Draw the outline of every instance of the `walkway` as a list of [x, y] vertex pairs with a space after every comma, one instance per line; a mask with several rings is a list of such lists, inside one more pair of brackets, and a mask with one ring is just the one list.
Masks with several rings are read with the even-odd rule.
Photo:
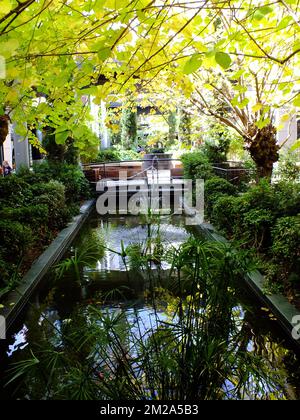
[[101, 193], [107, 190], [107, 189], [120, 191], [126, 189], [127, 193], [135, 193], [138, 191], [147, 193], [150, 189], [155, 187], [159, 188], [160, 192], [174, 190], [182, 190], [184, 182], [183, 179], [177, 179], [172, 178], [170, 170], [156, 170], [155, 169], [146, 172], [145, 176], [141, 177], [133, 177], [133, 179], [119, 179], [115, 180], [109, 179], [102, 179], [98, 181], [96, 187], [96, 191]]

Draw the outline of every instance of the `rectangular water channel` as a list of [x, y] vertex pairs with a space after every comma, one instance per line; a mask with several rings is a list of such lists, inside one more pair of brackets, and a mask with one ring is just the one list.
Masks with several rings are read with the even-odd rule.
[[[216, 333], [215, 329], [220, 327], [219, 335], [224, 333], [223, 320], [214, 323], [209, 317], [213, 312], [204, 293], [199, 297], [204, 306], [191, 309], [189, 302], [190, 289], [177, 281], [178, 270], [173, 270], [175, 254], [179, 259], [178, 251], [192, 238], [202, 246], [205, 241], [189, 227], [185, 226], [183, 217], [162, 217], [158, 220], [146, 217], [120, 216], [103, 218], [94, 213], [86, 223], [68, 251], [62, 264], [48, 275], [9, 334], [6, 346], [2, 346], [2, 380], [3, 384], [21, 369], [7, 373], [7, 369], [17, 367], [13, 363], [27, 359], [27, 379], [22, 375], [3, 390], [2, 399], [60, 399], [143, 398], [154, 399], [160, 397], [174, 399], [187, 396], [181, 388], [185, 382], [192, 398], [207, 399], [299, 399], [299, 358], [270, 313], [258, 303], [242, 281], [235, 283], [235, 290], [229, 285], [230, 304], [225, 313], [228, 318], [228, 330], [222, 340], [212, 340]], [[203, 368], [192, 385], [182, 367], [172, 365], [172, 353], [189, 368], [203, 363]], [[189, 326], [182, 324], [180, 310], [191, 320]], [[165, 371], [161, 378], [157, 368], [149, 366], [161, 363]], [[195, 331], [199, 329], [202, 336], [187, 333], [187, 327]], [[87, 383], [87, 389], [79, 391], [81, 385]], [[242, 388], [239, 382], [248, 377]], [[189, 268], [184, 265], [182, 277]], [[223, 369], [220, 375], [211, 373]], [[185, 289], [180, 294], [179, 286]], [[90, 330], [90, 335], [85, 336], [85, 332]], [[173, 339], [174, 347], [170, 347]]]

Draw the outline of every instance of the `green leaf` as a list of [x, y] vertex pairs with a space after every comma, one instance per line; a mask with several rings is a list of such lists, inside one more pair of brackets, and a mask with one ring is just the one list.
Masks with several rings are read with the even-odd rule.
[[203, 62], [200, 55], [198, 54], [194, 54], [186, 63], [184, 66], [183, 71], [184, 74], [190, 74], [197, 71], [201, 66]]
[[81, 93], [84, 95], [89, 95], [93, 96], [97, 95], [98, 90], [96, 86], [93, 86], [85, 89], [81, 89]]
[[210, 58], [215, 57], [216, 52], [214, 48], [212, 49], [211, 49], [205, 53], [205, 56]]
[[245, 93], [249, 90], [248, 89], [246, 86], [240, 85], [236, 85], [235, 87], [234, 85], [234, 90], [235, 90], [241, 93]]
[[12, 56], [18, 48], [20, 44], [19, 40], [15, 38], [13, 38], [6, 41], [1, 42], [0, 45], [0, 49], [1, 55], [2, 55], [6, 58], [8, 58]]
[[105, 61], [109, 56], [110, 58], [111, 52], [111, 51], [110, 47], [105, 47], [107, 48], [104, 48], [100, 50], [99, 50], [97, 54], [100, 60]]
[[238, 71], [232, 74], [232, 76], [231, 76], [233, 80], [236, 80], [240, 78], [245, 72], [245, 70], [243, 69], [239, 69]]
[[232, 61], [230, 56], [226, 53], [222, 52], [217, 52], [215, 55], [215, 59], [216, 61], [222, 68], [227, 69], [231, 66]]
[[291, 115], [289, 114], [284, 114], [281, 118], [280, 120], [282, 124], [283, 123], [287, 122], [291, 119]]
[[249, 100], [250, 99], [246, 98], [241, 101], [240, 100], [240, 96], [238, 95], [231, 100], [231, 103], [232, 105], [241, 109], [245, 108], [249, 103]]
[[260, 129], [264, 128], [265, 127], [270, 124], [271, 121], [270, 118], [262, 119], [265, 117], [262, 117], [256, 124], [256, 126]]
[[87, 130], [85, 126], [80, 125], [76, 127], [72, 130], [73, 134], [73, 135], [76, 139], [79, 138], [84, 137], [82, 136], [86, 135]]
[[280, 22], [278, 25], [278, 29], [282, 29], [286, 28], [293, 19], [291, 16], [285, 16]]
[[244, 100], [240, 102], [238, 106], [239, 106], [240, 109], [244, 109], [249, 103], [249, 99], [247, 98], [244, 99]]
[[300, 148], [300, 140], [297, 140], [294, 144], [290, 149], [292, 151], [294, 151]]
[[55, 140], [57, 144], [61, 145], [65, 144], [65, 143], [67, 139], [70, 135], [70, 131], [68, 130], [60, 132], [56, 132], [55, 136]]
[[234, 106], [239, 106], [239, 95], [237, 95], [231, 100], [231, 104]]
[[264, 6], [259, 8], [255, 11], [255, 12], [253, 16], [254, 19], [259, 20], [263, 19], [264, 17], [273, 11], [272, 7], [268, 6]]
[[15, 132], [20, 135], [20, 136], [25, 138], [27, 135], [27, 128], [25, 124], [21, 122], [17, 122], [17, 124], [15, 128]]
[[214, 88], [209, 84], [204, 84], [204, 87], [209, 90], [214, 90]]
[[5, 15], [9, 13], [12, 9], [12, 1], [10, 0], [1, 0], [0, 8], [0, 13], [1, 15]]
[[63, 132], [69, 129], [69, 127], [65, 124], [61, 124], [63, 125], [58, 126], [55, 131], [55, 135], [57, 133], [59, 133]]
[[299, 107], [300, 107], [300, 94], [298, 94], [298, 96], [294, 99], [293, 104], [294, 106]]
[[257, 112], [261, 110], [263, 106], [263, 104], [261, 103], [257, 103], [252, 107], [252, 111], [255, 112]]
[[262, 6], [264, 7], [261, 7], [258, 9], [259, 13], [263, 14], [261, 15], [266, 15], [272, 12], [273, 10], [273, 8], [269, 6]]

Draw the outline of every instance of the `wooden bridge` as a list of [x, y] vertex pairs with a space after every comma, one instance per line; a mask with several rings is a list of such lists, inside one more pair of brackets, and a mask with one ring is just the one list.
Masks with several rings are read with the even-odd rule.
[[161, 191], [166, 190], [182, 188], [183, 170], [182, 165], [180, 160], [172, 159], [143, 159], [145, 160], [92, 163], [84, 166], [84, 171], [85, 175], [92, 185], [94, 183], [97, 193], [105, 192], [109, 188], [115, 188], [119, 190], [126, 188], [128, 192], [147, 191], [154, 186], [158, 187]]

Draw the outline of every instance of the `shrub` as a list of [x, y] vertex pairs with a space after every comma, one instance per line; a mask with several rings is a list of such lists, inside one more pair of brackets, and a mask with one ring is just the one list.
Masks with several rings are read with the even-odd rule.
[[183, 164], [184, 170], [184, 175], [186, 179], [202, 179], [206, 180], [214, 176], [213, 171], [211, 164], [208, 159], [203, 152], [193, 152], [191, 153], [187, 153], [182, 155], [181, 159]]
[[206, 189], [208, 195], [220, 194], [229, 195], [236, 195], [238, 191], [236, 186], [232, 184], [223, 178], [221, 178], [216, 176], [206, 181], [205, 185], [205, 189]]
[[10, 292], [18, 283], [20, 279], [20, 277], [18, 271], [18, 264], [14, 264], [10, 261], [5, 260], [5, 258], [2, 254], [0, 248], [0, 301], [3, 297], [3, 296]]
[[205, 204], [206, 210], [208, 215], [211, 215], [214, 205], [216, 201], [220, 196], [233, 195], [237, 195], [237, 188], [225, 179], [218, 177], [213, 177], [205, 182]]
[[292, 264], [296, 260], [300, 258], [300, 214], [299, 216], [279, 218], [276, 223], [272, 231], [272, 240], [273, 238], [272, 252], [273, 256], [279, 260], [283, 260], [288, 261]]
[[141, 156], [137, 151], [133, 150], [128, 150], [120, 149], [119, 152], [120, 160], [140, 160], [141, 158]]
[[243, 195], [245, 204], [248, 203], [249, 210], [254, 208], [259, 209], [269, 210], [277, 217], [297, 215], [300, 208], [300, 184], [282, 182], [272, 185], [267, 181], [261, 180], [259, 184], [253, 186]]
[[251, 187], [244, 195], [245, 202], [247, 202], [249, 209], [257, 208], [258, 209], [265, 209], [274, 211], [276, 207], [274, 192], [273, 188], [267, 180], [262, 180], [256, 185]]
[[23, 256], [27, 248], [32, 244], [33, 238], [31, 229], [29, 227], [25, 226], [20, 223], [15, 221], [5, 220], [0, 220], [0, 235], [1, 239], [0, 246], [0, 251], [6, 261], [15, 261], [19, 258]]
[[252, 247], [260, 251], [270, 246], [271, 228], [275, 218], [274, 214], [269, 210], [258, 208], [253, 208], [249, 207], [249, 203], [243, 196], [239, 197], [231, 196], [217, 196], [217, 197], [212, 209], [211, 218], [212, 223], [221, 231], [225, 233], [228, 237], [243, 242], [244, 246]]
[[275, 173], [282, 181], [292, 182], [295, 181], [300, 181], [300, 168], [297, 164], [298, 159], [296, 154], [290, 152], [284, 155], [280, 156], [278, 167]]
[[0, 177], [0, 202], [1, 206], [7, 206], [20, 207], [30, 203], [33, 197], [29, 187], [29, 185], [26, 181], [14, 174], [6, 178]]
[[100, 151], [96, 160], [98, 162], [108, 162], [117, 161], [121, 160], [120, 152], [117, 150], [113, 148], [109, 149], [105, 149]]
[[67, 202], [77, 202], [83, 199], [89, 198], [91, 194], [90, 186], [83, 173], [81, 169], [78, 165], [73, 165], [62, 163], [50, 163], [46, 161], [41, 164], [34, 167], [34, 171], [36, 175], [42, 180], [46, 182], [52, 179], [59, 181], [65, 186], [65, 190], [66, 198]]
[[210, 219], [214, 226], [224, 233], [229, 237], [233, 237], [235, 229], [237, 208], [239, 197], [222, 195], [217, 197], [215, 201], [211, 212]]
[[241, 223], [236, 225], [237, 229], [235, 229], [237, 235], [240, 234], [241, 238], [245, 241], [248, 246], [253, 247], [260, 251], [264, 249], [270, 245], [270, 233], [271, 227], [274, 221], [274, 216], [270, 210], [258, 209], [254, 208], [247, 212], [243, 215]]
[[219, 178], [212, 178], [205, 183], [206, 189], [206, 210], [210, 217], [211, 222], [228, 237], [237, 241], [243, 246], [252, 247], [264, 260], [264, 267], [268, 279], [273, 281], [272, 290], [281, 288], [290, 291], [290, 287], [300, 286], [300, 185], [295, 183], [283, 182], [274, 185], [262, 180], [258, 185], [251, 187], [244, 195], [235, 196], [231, 185], [222, 185]]
[[[212, 223], [231, 237], [244, 240], [245, 244], [256, 248], [261, 251], [271, 245], [271, 232], [272, 226], [278, 218], [285, 216], [295, 216], [299, 212], [300, 206], [300, 185], [291, 183], [286, 183], [282, 182], [271, 186], [268, 182], [262, 181], [257, 185], [250, 188], [246, 193], [239, 197], [225, 197], [221, 199], [222, 186], [218, 187], [219, 182], [212, 179], [206, 182], [206, 204], [207, 212], [211, 217]], [[229, 188], [226, 192], [225, 185], [223, 188], [227, 195], [233, 195]]]
[[120, 146], [115, 146], [115, 147], [108, 149], [101, 150], [98, 154], [96, 161], [99, 162], [110, 162], [126, 160], [137, 160], [141, 159], [141, 155], [136, 151], [132, 149], [125, 149]]
[[272, 276], [269, 272], [269, 278], [277, 279], [275, 281], [281, 280], [290, 282], [300, 287], [300, 215], [297, 216], [279, 218], [272, 230], [272, 239], [271, 256], [273, 264], [277, 269]]
[[90, 186], [81, 169], [79, 166], [63, 164], [58, 170], [57, 175], [53, 174], [53, 178], [62, 183], [65, 187], [66, 201], [69, 202], [79, 202], [80, 200], [89, 198], [91, 194]]
[[0, 212], [0, 220], [7, 220], [16, 221], [28, 227], [32, 230], [32, 235], [34, 239], [35, 244], [44, 244], [49, 242], [53, 238], [53, 234], [49, 228], [50, 222], [48, 205], [44, 204], [37, 205], [33, 205], [16, 208], [9, 207], [3, 208]]
[[[0, 179], [0, 294], [0, 298], [14, 287], [20, 273], [20, 263], [24, 255], [27, 262], [28, 250], [35, 244], [35, 249], [42, 244], [49, 242], [56, 231], [62, 229], [74, 214], [78, 212], [78, 200], [90, 190], [82, 172], [78, 166], [62, 164], [50, 164], [46, 162], [32, 171], [26, 168], [21, 168], [16, 175]], [[56, 180], [50, 180], [54, 177], [63, 180], [66, 186]], [[66, 202], [66, 196], [68, 200], [68, 206]]]
[[243, 166], [247, 171], [247, 177], [246, 181], [248, 184], [249, 185], [250, 183], [253, 184], [257, 182], [259, 178], [257, 166], [256, 165], [252, 158], [247, 154], [250, 152], [245, 152], [247, 153], [246, 158], [243, 162]]
[[21, 179], [30, 185], [41, 182], [47, 181], [50, 180], [46, 178], [46, 174], [41, 174], [34, 171], [25, 166], [21, 166], [17, 171], [16, 174], [19, 179]]
[[245, 201], [248, 202], [249, 209], [255, 208], [269, 210], [277, 217], [295, 215], [299, 212], [300, 206], [300, 184], [281, 182], [272, 186], [268, 181], [261, 180], [259, 184], [251, 187], [244, 195]]
[[35, 205], [19, 207], [20, 208], [7, 207], [3, 208], [0, 212], [0, 220], [12, 220], [17, 221], [23, 224], [27, 224], [35, 229], [42, 225], [47, 225], [48, 221], [49, 213], [47, 205]]
[[226, 161], [229, 151], [232, 140], [239, 140], [239, 145], [243, 143], [243, 139], [237, 136], [236, 132], [232, 129], [225, 125], [216, 121], [212, 121], [214, 122], [209, 122], [209, 124], [205, 131], [204, 138], [205, 136], [205, 151], [211, 163], [220, 163]]
[[295, 216], [299, 213], [300, 209], [300, 185], [292, 182], [280, 182], [272, 186], [272, 189], [274, 196], [275, 207], [274, 211], [278, 217], [291, 216]]
[[32, 203], [34, 205], [43, 205], [47, 206], [49, 219], [48, 220], [48, 225], [51, 230], [54, 230], [63, 228], [70, 218], [70, 214], [66, 205], [65, 196], [65, 188], [63, 184], [57, 181], [51, 181], [48, 183], [37, 184], [32, 187], [32, 190], [35, 196]]
[[[3, 254], [2, 256], [0, 252], [0, 274], [1, 272], [0, 279], [0, 289], [4, 287], [5, 287], [9, 280], [9, 265], [3, 258]], [[1, 294], [0, 296], [1, 298]]]
[[227, 155], [229, 151], [230, 143], [230, 139], [228, 138], [224, 138], [220, 137], [217, 141], [206, 141], [205, 144], [205, 153], [210, 163], [221, 163], [226, 161], [227, 159]]

